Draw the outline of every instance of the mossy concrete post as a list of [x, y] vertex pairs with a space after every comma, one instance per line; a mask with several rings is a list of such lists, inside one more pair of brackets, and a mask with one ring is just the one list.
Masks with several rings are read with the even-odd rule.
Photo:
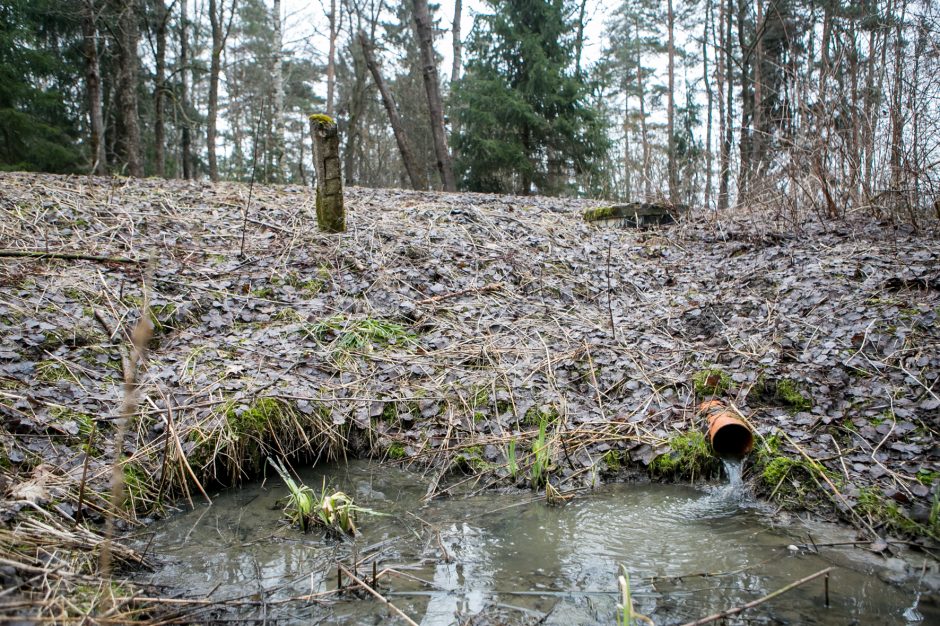
[[338, 128], [334, 120], [329, 116], [322, 114], [312, 114], [309, 118], [317, 179], [316, 190], [316, 208], [318, 225], [321, 231], [329, 233], [340, 233], [346, 230], [346, 222], [340, 164]]

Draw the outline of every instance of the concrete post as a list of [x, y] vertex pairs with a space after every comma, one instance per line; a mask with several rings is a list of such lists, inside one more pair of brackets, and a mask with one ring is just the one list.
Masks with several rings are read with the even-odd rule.
[[313, 152], [317, 178], [316, 185], [316, 208], [318, 225], [321, 231], [329, 233], [340, 233], [346, 231], [346, 220], [343, 195], [340, 162], [338, 129], [334, 120], [325, 114], [313, 114], [309, 116], [310, 124], [310, 133], [313, 140]]

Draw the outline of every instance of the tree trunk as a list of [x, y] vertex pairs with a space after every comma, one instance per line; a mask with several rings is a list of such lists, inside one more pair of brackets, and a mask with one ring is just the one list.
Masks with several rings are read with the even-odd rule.
[[444, 126], [443, 107], [436, 63], [434, 56], [432, 23], [428, 7], [427, 0], [414, 0], [415, 18], [420, 45], [424, 80], [429, 106], [430, 120], [438, 166], [444, 191], [456, 191], [456, 184]]
[[361, 45], [365, 61], [380, 93], [411, 185], [414, 190], [428, 189], [426, 181], [421, 180], [420, 171], [403, 127], [395, 101], [384, 80], [372, 49], [372, 45], [364, 31], [359, 31], [358, 37]]
[[141, 141], [137, 98], [139, 26], [137, 20], [137, 0], [127, 0], [123, 2], [117, 2], [115, 7], [118, 14], [118, 56], [120, 117], [123, 134], [121, 144], [128, 174], [134, 177], [141, 177], [143, 173], [141, 158]]
[[340, 166], [338, 129], [334, 121], [327, 116], [313, 115], [310, 119], [310, 128], [314, 149], [314, 161], [317, 175], [316, 188], [316, 208], [318, 224], [321, 231], [329, 233], [340, 233], [346, 230], [346, 222]]
[[584, 35], [586, 7], [587, 0], [581, 0], [579, 11], [579, 16], [577, 24], [577, 30], [575, 42], [575, 75], [580, 78], [581, 74], [582, 55], [583, 53]]
[[90, 147], [91, 173], [102, 175], [107, 174], [107, 162], [106, 158], [100, 72], [100, 67], [97, 49], [97, 27], [94, 0], [85, 0], [82, 4], [82, 27], [84, 43], [85, 71], [90, 123]]
[[721, 48], [724, 62], [724, 78], [725, 104], [723, 118], [724, 122], [721, 140], [720, 163], [721, 172], [718, 202], [718, 210], [722, 211], [727, 209], [730, 203], [730, 161], [733, 133], [731, 120], [733, 119], [733, 48], [732, 44], [733, 4], [734, 0], [727, 0], [723, 11], [724, 23], [720, 25], [723, 29], [723, 40]]
[[707, 107], [705, 153], [706, 161], [706, 181], [704, 195], [704, 205], [708, 210], [711, 206], [712, 186], [712, 168], [713, 162], [712, 139], [713, 109], [713, 94], [712, 85], [709, 74], [708, 62], [709, 46], [709, 36], [713, 17], [712, 0], [705, 0], [705, 15], [702, 44], [703, 62], [703, 82], [706, 88]]
[[188, 57], [189, 53], [188, 46], [188, 13], [187, 0], [180, 0], [179, 53], [180, 90], [179, 105], [183, 121], [181, 131], [181, 158], [183, 179], [193, 179], [192, 141], [189, 112]]
[[669, 202], [677, 203], [677, 186], [676, 153], [674, 120], [675, 112], [675, 65], [674, 20], [673, 1], [667, 0], [668, 56], [668, 83], [667, 106], [667, 135]]
[[905, 61], [903, 53], [904, 45], [902, 30], [906, 16], [907, 0], [902, 0], [901, 5], [901, 13], [896, 22], [895, 37], [894, 83], [892, 93], [892, 103], [890, 116], [891, 122], [890, 162], [891, 178], [891, 188], [899, 197], [902, 180], [902, 161], [903, 149], [902, 144], [904, 124], [904, 117], [902, 109], [903, 96], [902, 81], [903, 69]]
[[459, 79], [462, 58], [461, 22], [462, 4], [462, 0], [455, 0], [455, 8], [452, 26], [453, 61], [451, 75], [451, 86]]
[[285, 136], [284, 103], [285, 96], [284, 92], [282, 68], [282, 54], [283, 40], [281, 14], [281, 0], [273, 0], [273, 15], [274, 49], [272, 57], [272, 78], [274, 94], [272, 112], [274, 119], [274, 181], [281, 182], [285, 179], [284, 172], [284, 154], [285, 150], [284, 141]]
[[[642, 59], [639, 45], [636, 48], [636, 69], [640, 118], [641, 138], [643, 154], [643, 172], [645, 200], [650, 200], [652, 195], [651, 156], [651, 148], [649, 140], [645, 104], [645, 90], [642, 63]], [[634, 21], [636, 41], [640, 41], [639, 19], [635, 16]]]
[[209, 0], [209, 12], [211, 31], [211, 42], [209, 88], [207, 119], [207, 156], [210, 178], [214, 183], [219, 180], [216, 150], [218, 103], [218, 92], [221, 61], [221, 54], [223, 45], [222, 28], [222, 16], [219, 9], [224, 9], [224, 5], [219, 8], [217, 0]]
[[763, 112], [763, 65], [764, 61], [763, 36], [765, 28], [763, 10], [763, 0], [759, 0], [756, 4], [756, 40], [754, 44], [755, 53], [754, 68], [753, 114], [751, 144], [751, 173], [760, 176], [763, 168], [764, 154], [764, 140], [770, 129], [765, 127]]
[[[326, 110], [328, 116], [333, 117], [334, 113], [335, 73], [336, 41], [337, 37], [337, 29], [336, 0], [331, 0], [329, 18], [329, 45], [327, 65], [327, 95]], [[347, 170], [347, 176], [349, 175]]]
[[163, 0], [156, 0], [156, 32], [155, 75], [154, 100], [154, 166], [155, 174], [159, 177], [165, 177], [165, 117], [164, 106], [166, 91], [166, 64], [167, 30], [170, 13]]

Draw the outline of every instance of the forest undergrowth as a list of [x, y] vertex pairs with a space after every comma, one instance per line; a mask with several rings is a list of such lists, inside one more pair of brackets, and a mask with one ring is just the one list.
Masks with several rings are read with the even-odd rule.
[[[868, 221], [789, 221], [762, 207], [716, 216], [694, 211], [675, 226], [641, 229], [593, 226], [581, 216], [600, 201], [351, 188], [346, 191], [349, 231], [340, 236], [317, 233], [311, 191], [298, 186], [256, 187], [246, 216], [247, 184], [3, 174], [0, 178], [0, 565], [0, 614], [28, 613], [65, 621], [105, 609], [120, 622], [169, 610], [157, 600], [100, 575], [101, 522], [112, 511], [122, 532], [264, 472], [269, 456], [302, 463], [369, 455], [428, 475], [428, 497], [445, 497], [457, 483], [483, 488], [514, 485], [538, 490], [550, 504], [587, 493], [601, 481], [649, 476], [686, 481], [715, 477], [720, 470], [703, 439], [699, 402], [719, 397], [745, 416], [757, 432], [757, 447], [744, 466], [752, 490], [783, 506], [852, 524], [868, 542], [896, 536], [933, 554], [940, 534], [940, 266], [936, 232]], [[112, 506], [110, 485], [131, 340], [143, 304], [154, 331], [137, 379], [139, 402], [117, 465], [124, 481], [123, 501]], [[117, 542], [109, 543], [117, 567], [141, 567], [147, 557]]]

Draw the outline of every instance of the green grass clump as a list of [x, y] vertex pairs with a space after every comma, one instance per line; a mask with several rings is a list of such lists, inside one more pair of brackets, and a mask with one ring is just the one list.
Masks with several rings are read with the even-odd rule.
[[90, 415], [72, 410], [66, 407], [58, 406], [52, 406], [49, 411], [50, 417], [61, 422], [75, 421], [79, 431], [78, 436], [83, 438], [87, 438], [94, 428], [95, 424], [94, 418]]
[[507, 460], [507, 470], [514, 481], [517, 477], [519, 472], [519, 468], [516, 455], [516, 439], [511, 439], [508, 445], [506, 454]]
[[603, 459], [608, 469], [613, 472], [619, 471], [622, 465], [620, 452], [616, 450], [610, 450], [604, 454]]
[[731, 387], [732, 381], [729, 375], [719, 368], [712, 367], [707, 369], [696, 372], [693, 376], [693, 383], [695, 392], [701, 396], [715, 396], [723, 394]]
[[305, 327], [305, 332], [319, 343], [331, 338], [330, 344], [335, 357], [342, 357], [353, 352], [370, 351], [375, 348], [386, 347], [392, 344], [414, 344], [417, 337], [400, 324], [386, 320], [373, 318], [351, 319], [340, 314]]
[[712, 453], [711, 448], [704, 434], [696, 430], [673, 436], [669, 441], [670, 451], [655, 458], [650, 465], [650, 471], [652, 475], [662, 477], [687, 477], [691, 478], [712, 476], [718, 473], [720, 465], [718, 461]]
[[550, 469], [550, 447], [547, 441], [547, 428], [549, 421], [544, 415], [539, 425], [538, 435], [532, 449], [532, 455], [533, 459], [529, 474], [531, 487], [537, 490], [548, 482], [548, 477]]
[[922, 468], [916, 473], [916, 478], [921, 484], [930, 487], [940, 476], [940, 472], [927, 470]]
[[556, 405], [531, 406], [525, 413], [523, 419], [523, 423], [530, 426], [539, 426], [544, 422], [549, 425], [555, 424], [559, 417], [559, 413]]
[[940, 541], [940, 500], [935, 499], [926, 525], [918, 523], [906, 515], [895, 501], [885, 497], [877, 487], [861, 488], [855, 509], [860, 514], [868, 517], [877, 524], [881, 524], [890, 531], [904, 535], [917, 536], [929, 536]]

